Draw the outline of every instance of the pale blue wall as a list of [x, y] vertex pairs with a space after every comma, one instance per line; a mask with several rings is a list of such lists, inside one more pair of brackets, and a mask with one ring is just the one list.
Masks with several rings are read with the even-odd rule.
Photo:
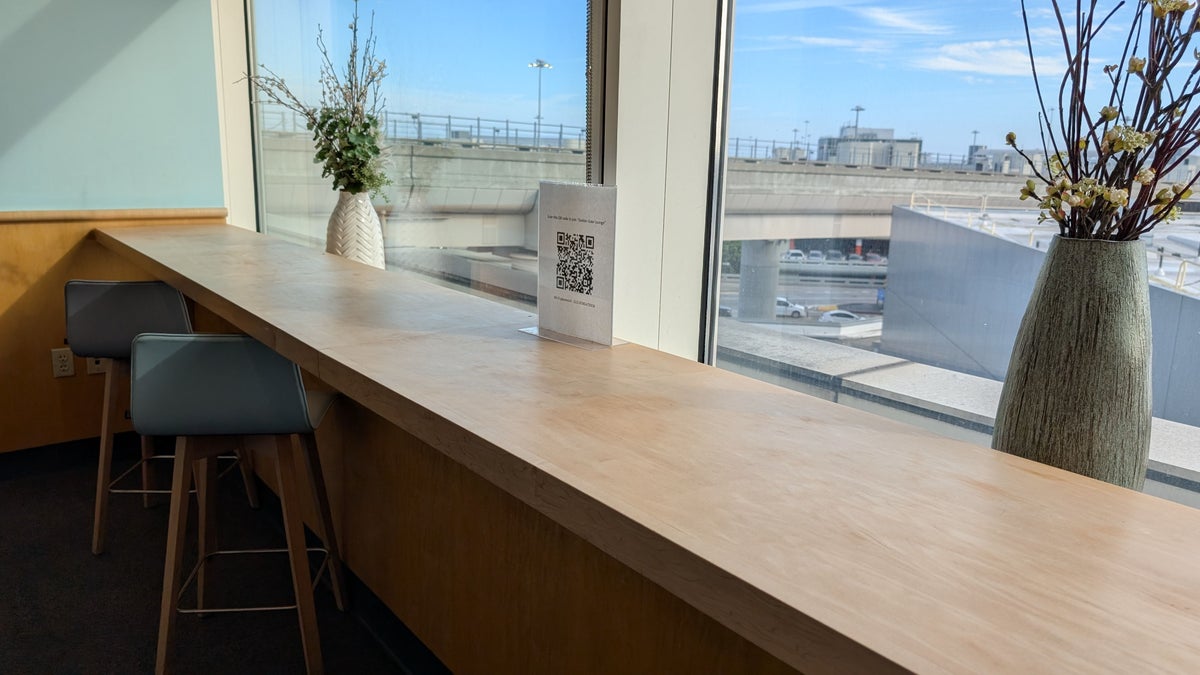
[[52, 210], [223, 206], [214, 50], [209, 0], [0, 0], [0, 161], [0, 210]]

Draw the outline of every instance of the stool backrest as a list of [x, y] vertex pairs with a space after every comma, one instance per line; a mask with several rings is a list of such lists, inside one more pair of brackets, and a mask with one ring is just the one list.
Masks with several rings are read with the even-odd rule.
[[137, 336], [133, 341], [131, 368], [131, 415], [134, 427], [141, 435], [242, 435], [308, 433], [313, 431], [300, 370], [294, 363], [248, 336], [200, 334], [178, 335], [150, 333]]
[[73, 280], [66, 283], [64, 292], [65, 298], [67, 338], [71, 350], [77, 355], [87, 357], [129, 359], [132, 339], [141, 332], [191, 333], [191, 327], [185, 302], [181, 293], [167, 284], [156, 281], [97, 281]]

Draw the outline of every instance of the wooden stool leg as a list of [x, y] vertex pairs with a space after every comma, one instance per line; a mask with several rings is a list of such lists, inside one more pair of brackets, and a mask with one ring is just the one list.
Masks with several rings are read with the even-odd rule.
[[[150, 437], [142, 436], [140, 439], [141, 455], [142, 461], [141, 465], [142, 487], [143, 490], [152, 490], [154, 485], [153, 472], [150, 460], [154, 454], [153, 447], [153, 439]], [[149, 494], [143, 494], [143, 501], [144, 508], [149, 508], [153, 502], [153, 495]]]
[[114, 436], [114, 429], [119, 411], [117, 399], [121, 379], [128, 379], [128, 362], [121, 360], [110, 360], [105, 376], [105, 383], [96, 489], [92, 549], [93, 554], [99, 555], [105, 551], [106, 527]]
[[179, 437], [176, 442], [176, 450], [170, 501], [168, 530], [155, 669], [158, 675], [168, 672], [168, 658], [176, 620], [176, 611], [181, 582], [180, 576], [189, 504], [189, 490], [192, 471], [192, 448], [185, 437]]
[[249, 447], [243, 442], [235, 452], [243, 480], [249, 505], [253, 509], [258, 509], [260, 505], [254, 470], [253, 454]]
[[345, 612], [345, 593], [340, 551], [337, 541], [317, 445], [313, 434], [305, 434], [300, 437], [311, 480], [312, 495], [318, 518], [316, 524], [318, 536], [322, 539], [329, 552], [328, 566], [331, 584], [337, 608]]
[[280, 498], [302, 641], [308, 673], [323, 673], [323, 666], [307, 555], [296, 470], [295, 436], [278, 435], [276, 439], [277, 454], [276, 461], [279, 492]]
[[[195, 477], [198, 508], [198, 557], [199, 565], [196, 578], [197, 609], [203, 609], [205, 605], [205, 593], [208, 564], [204, 557], [216, 550], [216, 503], [215, 486], [217, 482], [217, 461], [211, 449], [197, 450], [193, 471]], [[197, 445], [208, 440], [193, 439]]]

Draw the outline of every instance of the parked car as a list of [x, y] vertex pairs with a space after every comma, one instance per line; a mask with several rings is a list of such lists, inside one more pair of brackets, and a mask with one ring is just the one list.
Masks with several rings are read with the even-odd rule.
[[785, 317], [798, 318], [807, 317], [807, 309], [802, 305], [794, 304], [784, 297], [776, 297], [775, 314], [778, 317]]
[[880, 254], [872, 252], [864, 254], [864, 261], [870, 263], [887, 264], [887, 258], [880, 255]]
[[845, 254], [840, 251], [834, 250], [830, 250], [825, 253], [824, 259], [827, 261], [845, 261]]
[[864, 320], [864, 317], [846, 310], [831, 310], [823, 313], [819, 319], [822, 322], [835, 322], [840, 323]]
[[730, 306], [720, 305], [718, 311], [718, 316], [725, 317], [732, 317], [732, 310]]
[[807, 256], [807, 260], [811, 262], [819, 262], [824, 261], [825, 257], [823, 251], [814, 250], [808, 252]]
[[789, 250], [782, 256], [781, 260], [785, 262], [801, 262], [805, 261], [806, 257], [804, 252], [800, 250]]
[[863, 256], [856, 254], [849, 254], [847, 257], [847, 261], [856, 262], [860, 262], [864, 260]]

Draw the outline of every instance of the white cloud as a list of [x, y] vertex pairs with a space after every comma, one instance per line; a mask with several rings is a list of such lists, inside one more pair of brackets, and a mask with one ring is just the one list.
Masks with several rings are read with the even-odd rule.
[[848, 49], [861, 52], [871, 52], [882, 51], [887, 48], [887, 43], [877, 40], [868, 40], [814, 36], [766, 36], [754, 39], [755, 45], [738, 48], [738, 52], [757, 52], [799, 49], [809, 47], [816, 47], [840, 49]]
[[[1027, 7], [1025, 11], [1027, 16], [1032, 19], [1044, 19], [1055, 20], [1056, 15], [1053, 8], [1043, 7]], [[1068, 19], [1073, 18], [1075, 12], [1064, 12], [1064, 19]], [[1017, 14], [1019, 17], [1020, 13], [1018, 10]]]
[[850, 10], [865, 19], [881, 27], [889, 29], [921, 34], [941, 34], [949, 32], [949, 28], [944, 25], [924, 20], [920, 13], [904, 13], [881, 7], [866, 7], [864, 8], [850, 8]]
[[945, 45], [936, 50], [932, 55], [917, 59], [913, 65], [923, 69], [970, 73], [981, 75], [1010, 76], [1027, 76], [1031, 74], [1028, 58], [1022, 42], [1014, 40], [996, 40], [960, 43]]
[[830, 7], [840, 8], [853, 3], [848, 0], [784, 0], [780, 1], [755, 4], [739, 3], [736, 11], [738, 15], [748, 14], [785, 12]]
[[986, 77], [979, 77], [975, 75], [969, 74], [962, 77], [965, 83], [972, 86], [987, 86], [993, 84], [996, 80]]
[[1030, 36], [1035, 44], [1041, 43], [1054, 45], [1061, 41], [1061, 31], [1056, 27], [1031, 27], [1030, 32]]

